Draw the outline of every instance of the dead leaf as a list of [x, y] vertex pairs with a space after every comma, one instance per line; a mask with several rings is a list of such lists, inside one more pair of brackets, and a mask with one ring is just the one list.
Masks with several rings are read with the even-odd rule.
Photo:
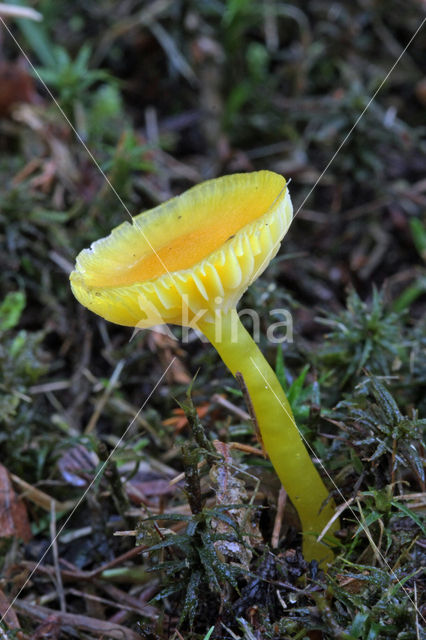
[[89, 452], [83, 445], [79, 444], [67, 450], [59, 459], [57, 464], [60, 472], [65, 481], [72, 486], [77, 487], [85, 487], [92, 479], [95, 468], [99, 461], [98, 458], [94, 452]]
[[134, 504], [148, 503], [147, 497], [156, 497], [173, 494], [175, 492], [175, 488], [171, 486], [169, 481], [163, 478], [155, 478], [148, 479], [144, 478], [144, 474], [139, 472], [136, 475], [126, 482], [125, 487], [127, 495]]
[[16, 629], [20, 629], [20, 626], [18, 618], [14, 610], [10, 605], [10, 602], [4, 593], [0, 588], [0, 616], [3, 621], [4, 616], [4, 621], [8, 626], [9, 630]]
[[41, 163], [41, 176], [35, 176], [32, 180], [33, 187], [45, 191], [52, 187], [55, 178], [69, 191], [75, 192], [80, 175], [69, 147], [69, 139], [72, 133], [69, 127], [62, 123], [54, 127], [47, 119], [44, 110], [37, 106], [20, 102], [13, 110], [12, 114], [13, 120], [26, 126], [38, 136], [46, 145], [46, 154]]
[[365, 589], [366, 585], [365, 580], [360, 579], [342, 574], [338, 574], [337, 577], [339, 583], [339, 587], [348, 593], [353, 595], [358, 594]]
[[[166, 419], [161, 423], [165, 426], [173, 426], [178, 433], [187, 426], [188, 422], [187, 418], [183, 409], [179, 408], [172, 409], [173, 417]], [[200, 419], [204, 418], [208, 412], [210, 408], [210, 403], [204, 403], [195, 408]]]
[[12, 62], [4, 60], [0, 62], [0, 117], [8, 116], [11, 112], [14, 105], [20, 103], [38, 103], [41, 99], [36, 93], [34, 80], [27, 70], [26, 66], [22, 61]]
[[16, 537], [28, 543], [32, 536], [25, 503], [15, 494], [7, 469], [2, 465], [0, 465], [0, 538]]

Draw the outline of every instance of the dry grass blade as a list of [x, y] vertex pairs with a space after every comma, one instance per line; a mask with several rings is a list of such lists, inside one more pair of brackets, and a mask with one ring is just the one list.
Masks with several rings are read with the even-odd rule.
[[51, 507], [51, 503], [54, 501], [56, 513], [65, 513], [71, 510], [75, 505], [75, 501], [71, 500], [62, 502], [53, 499], [50, 495], [31, 485], [21, 478], [14, 474], [9, 475], [13, 482], [24, 492], [22, 496], [29, 500], [46, 511], [50, 513]]

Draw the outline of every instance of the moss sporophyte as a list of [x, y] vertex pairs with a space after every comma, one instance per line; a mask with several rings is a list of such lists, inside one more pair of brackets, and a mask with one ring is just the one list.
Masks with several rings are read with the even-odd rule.
[[[79, 254], [71, 279], [72, 292], [82, 304], [105, 319], [124, 326], [147, 328], [163, 323], [196, 326], [215, 347], [232, 374], [241, 373], [247, 386], [266, 451], [301, 520], [303, 535], [303, 552], [307, 560], [331, 561], [334, 555], [328, 546], [315, 539], [334, 514], [334, 505], [304, 445], [285, 394], [273, 371], [240, 321], [236, 309], [237, 303], [246, 289], [263, 271], [275, 255], [292, 220], [292, 206], [285, 179], [269, 170], [244, 174], [236, 174], [207, 181], [157, 207], [135, 217], [132, 224], [126, 222]], [[328, 531], [331, 536], [340, 526], [336, 520]]]

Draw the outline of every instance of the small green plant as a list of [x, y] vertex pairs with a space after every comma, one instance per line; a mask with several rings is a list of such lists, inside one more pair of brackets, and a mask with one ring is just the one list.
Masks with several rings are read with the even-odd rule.
[[[176, 514], [167, 514], [149, 517], [141, 522], [138, 529], [137, 542], [141, 544], [150, 544], [148, 553], [159, 552], [169, 553], [169, 559], [158, 563], [150, 570], [161, 571], [166, 577], [166, 584], [154, 600], [161, 600], [173, 595], [181, 599], [181, 609], [180, 624], [187, 618], [192, 628], [197, 612], [208, 603], [206, 597], [218, 601], [219, 595], [227, 585], [238, 591], [238, 578], [243, 574], [243, 566], [228, 562], [223, 552], [223, 547], [237, 545], [239, 549], [245, 545], [238, 523], [232, 515], [233, 510], [249, 507], [241, 504], [234, 505], [230, 504], [208, 508], [201, 505], [201, 494], [197, 466], [200, 459], [200, 448], [186, 444], [183, 448], [183, 459], [185, 467], [187, 497], [192, 511], [192, 515]], [[159, 530], [158, 521], [186, 523], [185, 533], [180, 534]], [[227, 531], [218, 529], [218, 522], [225, 526]]]
[[412, 218], [410, 221], [410, 227], [412, 235], [413, 242], [418, 252], [420, 257], [426, 262], [426, 225], [418, 218]]
[[321, 408], [321, 386], [327, 382], [328, 373], [326, 372], [320, 380], [314, 379], [308, 381], [308, 374], [311, 367], [308, 363], [303, 367], [298, 376], [289, 381], [286, 372], [282, 350], [280, 347], [277, 351], [275, 369], [276, 374], [287, 396], [296, 420], [298, 426], [303, 428], [307, 426], [315, 414], [320, 412]]
[[307, 384], [306, 377], [310, 368], [309, 364], [305, 365], [299, 375], [289, 384], [286, 375], [282, 349], [278, 348], [277, 352], [275, 370], [277, 377], [287, 396], [296, 420], [299, 426], [301, 421], [305, 422], [309, 416], [311, 405], [319, 400], [319, 391], [317, 383]]
[[[308, 594], [309, 600], [303, 593], [297, 594], [293, 597], [294, 604], [278, 622], [266, 626], [265, 638], [287, 637], [296, 640], [311, 636], [309, 632], [319, 633], [325, 638], [344, 640], [418, 640], [420, 630], [416, 606], [412, 594], [417, 572], [409, 572], [400, 567], [396, 572], [383, 568], [353, 563], [343, 560], [343, 566], [334, 568], [326, 577], [327, 589]], [[244, 638], [254, 637], [245, 634]]]
[[426, 385], [426, 323], [423, 317], [413, 329], [410, 344], [410, 369], [409, 376], [405, 385], [412, 394], [412, 401], [421, 415], [425, 415], [426, 411], [426, 396], [424, 392]]
[[[238, 591], [238, 580], [247, 573], [252, 555], [252, 544], [257, 536], [257, 527], [250, 524], [250, 513], [251, 505], [246, 502], [247, 495], [242, 481], [235, 477], [235, 469], [231, 472], [230, 466], [216, 451], [206, 435], [190, 396], [190, 387], [183, 407], [195, 441], [182, 445], [182, 455], [185, 477], [185, 493], [192, 514], [165, 514], [148, 517], [138, 525], [137, 543], [148, 545], [150, 554], [157, 552], [169, 554], [169, 558], [153, 566], [151, 571], [160, 571], [166, 576], [165, 585], [154, 600], [160, 600], [173, 596], [179, 599], [181, 606], [180, 624], [187, 619], [192, 628], [197, 613], [214, 618], [214, 601], [219, 605], [220, 595], [225, 590]], [[209, 469], [209, 484], [214, 493], [214, 503], [206, 506], [206, 498], [203, 494], [199, 469], [201, 463]], [[161, 530], [157, 524], [161, 521], [186, 524], [184, 533], [175, 534], [171, 529]], [[234, 499], [240, 501], [233, 504]]]
[[368, 368], [371, 373], [388, 376], [398, 370], [406, 352], [406, 348], [403, 340], [400, 315], [387, 309], [382, 294], [374, 287], [371, 303], [363, 302], [355, 290], [351, 290], [348, 296], [345, 310], [338, 314], [327, 313], [326, 317], [318, 318], [318, 322], [331, 328], [318, 354], [320, 363], [326, 367], [332, 368], [334, 373], [332, 379], [333, 383], [343, 388], [349, 383], [353, 384], [360, 376], [364, 368]]
[[100, 85], [92, 96], [91, 103], [87, 118], [88, 122], [87, 127], [87, 132], [89, 140], [95, 143], [103, 142], [106, 144], [116, 144], [118, 136], [123, 129], [123, 123], [127, 124], [127, 119], [124, 113], [122, 98], [119, 88], [116, 83], [109, 82]]
[[[382, 148], [401, 153], [413, 134], [408, 125], [395, 117], [392, 126], [395, 135], [389, 136], [389, 129], [386, 125], [386, 108], [376, 102], [372, 102], [357, 125], [357, 135], [349, 137], [336, 159], [335, 173], [350, 175], [352, 180], [361, 183], [366, 180], [378, 180], [387, 171]], [[356, 121], [359, 115], [369, 102], [377, 82], [377, 78], [372, 78], [371, 87], [366, 87], [359, 78], [353, 77], [353, 68], [339, 62], [337, 66], [341, 75], [340, 82], [347, 87], [340, 100], [331, 102], [326, 119], [323, 113], [312, 114], [309, 124], [307, 135], [312, 144], [336, 148]], [[329, 65], [330, 61], [323, 58], [323, 63]], [[316, 75], [321, 79], [321, 73]]]
[[[177, 535], [170, 533], [162, 534], [164, 539], [150, 547], [149, 552], [172, 550], [172, 559], [157, 564], [150, 570], [163, 572], [169, 582], [154, 599], [161, 600], [173, 595], [183, 597], [182, 611], [180, 619], [181, 624], [187, 617], [192, 627], [200, 606], [203, 602], [199, 595], [204, 594], [204, 606], [207, 593], [215, 602], [227, 583], [235, 589], [238, 588], [237, 578], [241, 576], [242, 568], [225, 562], [219, 558], [215, 544], [221, 540], [230, 543], [240, 541], [236, 525], [226, 512], [235, 505], [227, 505], [221, 508], [204, 509], [198, 514], [190, 516], [175, 514], [166, 514], [149, 518], [142, 523], [139, 529], [138, 540], [142, 544], [146, 539], [146, 526], [151, 521], [171, 521], [187, 523], [185, 533]], [[235, 528], [235, 534], [215, 533], [210, 526], [213, 519], [221, 521]]]
[[[425, 481], [425, 474], [423, 454], [423, 446], [426, 423], [426, 419], [419, 419], [417, 414], [414, 410], [411, 416], [403, 415], [390, 391], [376, 377], [372, 376], [359, 386], [357, 393], [349, 400], [342, 401], [337, 406], [337, 412], [340, 418], [340, 424], [350, 440], [352, 445], [361, 457], [371, 463], [373, 468], [383, 470], [384, 465], [390, 469], [387, 475], [388, 482], [393, 481], [397, 471], [406, 468], [410, 468], [419, 482], [420, 487], [424, 487]], [[381, 483], [385, 482], [386, 475], [382, 475]], [[376, 474], [379, 479], [381, 474]]]
[[[395, 638], [407, 640], [416, 639], [416, 617], [415, 604], [411, 597], [413, 579], [416, 572], [410, 573], [403, 569], [399, 569], [395, 572], [384, 568], [378, 568], [356, 564], [346, 561], [344, 570], [330, 579], [333, 593], [342, 606], [341, 610], [346, 618], [344, 631], [350, 635], [345, 637], [362, 640]], [[352, 593], [344, 587], [351, 579], [356, 585], [356, 593]]]
[[26, 303], [26, 298], [24, 292], [20, 291], [8, 293], [0, 306], [0, 331], [3, 332], [13, 328], [18, 324]]
[[[414, 281], [407, 287], [404, 290], [395, 301], [393, 305], [393, 310], [399, 312], [403, 311], [409, 307], [413, 302], [426, 293], [426, 272], [424, 266], [419, 271]], [[412, 218], [410, 221], [410, 228], [413, 244], [423, 262], [426, 263], [426, 225], [418, 218]]]
[[153, 166], [147, 157], [150, 147], [142, 142], [139, 136], [130, 129], [127, 129], [122, 135], [117, 146], [109, 148], [109, 160], [104, 163], [103, 167], [108, 173], [115, 187], [120, 190], [123, 188], [125, 183], [129, 181], [129, 175], [133, 171], [149, 171], [153, 170]]
[[30, 332], [23, 330], [16, 331], [15, 328], [18, 324], [25, 307], [25, 297], [24, 292], [9, 292], [0, 306], [0, 443], [2, 450], [2, 460], [5, 464], [13, 457], [16, 472], [21, 472], [22, 466], [28, 463], [33, 464], [40, 469], [45, 453], [42, 445], [38, 450], [30, 445], [32, 439], [31, 426], [34, 422], [33, 415], [32, 399], [28, 394], [29, 387], [34, 384], [46, 370], [46, 366], [42, 361], [40, 355], [40, 344], [44, 336], [43, 332]]
[[52, 47], [52, 62], [51, 66], [38, 67], [37, 71], [44, 82], [51, 88], [55, 89], [58, 93], [58, 98], [61, 106], [67, 115], [75, 120], [75, 110], [76, 104], [84, 98], [86, 93], [93, 85], [101, 81], [111, 81], [111, 76], [105, 71], [97, 69], [90, 69], [89, 64], [91, 50], [89, 46], [83, 45], [74, 59], [72, 59], [68, 52], [64, 47], [58, 46]]

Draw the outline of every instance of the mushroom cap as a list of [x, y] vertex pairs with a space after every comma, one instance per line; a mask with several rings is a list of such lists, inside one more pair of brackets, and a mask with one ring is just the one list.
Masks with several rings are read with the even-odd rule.
[[203, 321], [214, 321], [218, 310], [226, 311], [235, 306], [247, 287], [262, 273], [276, 253], [292, 219], [292, 206], [285, 179], [279, 174], [266, 170], [250, 173], [230, 175], [204, 182], [160, 205], [133, 218], [133, 223], [126, 222], [115, 228], [110, 235], [97, 241], [78, 255], [75, 268], [70, 277], [72, 291], [81, 304], [109, 321], [126, 326], [146, 328], [163, 323], [188, 324], [198, 314], [203, 312]]

